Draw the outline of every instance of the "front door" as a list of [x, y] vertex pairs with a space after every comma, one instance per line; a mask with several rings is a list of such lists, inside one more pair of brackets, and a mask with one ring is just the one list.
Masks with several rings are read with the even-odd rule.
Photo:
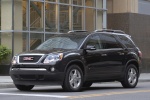
[[97, 35], [91, 35], [87, 40], [85, 47], [85, 48], [89, 46], [90, 48], [90, 46], [95, 48], [95, 50], [86, 50], [84, 54], [84, 59], [85, 57], [86, 65], [88, 70], [87, 74], [88, 72], [88, 78], [91, 79], [89, 78], [93, 79], [98, 78], [100, 73], [99, 72], [100, 63], [101, 59], [101, 51], [100, 53], [101, 48], [100, 37]]

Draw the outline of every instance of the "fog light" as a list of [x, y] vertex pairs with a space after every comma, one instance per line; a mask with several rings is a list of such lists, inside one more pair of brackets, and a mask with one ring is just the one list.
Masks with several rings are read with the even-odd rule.
[[53, 66], [51, 69], [51, 72], [54, 72], [55, 70], [55, 68]]

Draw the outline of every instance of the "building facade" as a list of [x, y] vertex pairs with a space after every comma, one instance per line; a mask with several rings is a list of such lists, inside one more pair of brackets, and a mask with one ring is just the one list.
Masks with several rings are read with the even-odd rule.
[[107, 20], [108, 23], [106, 24], [108, 25], [107, 28], [112, 29], [117, 29], [125, 31], [126, 33], [131, 35], [136, 44], [141, 50], [143, 54], [143, 60], [142, 62], [143, 72], [150, 72], [150, 52], [149, 54], [150, 47], [149, 42], [150, 44], [150, 0], [107, 0], [108, 15]]
[[14, 55], [18, 53], [23, 51], [35, 49], [37, 46], [48, 38], [49, 38], [50, 34], [66, 33], [70, 30], [82, 30], [93, 31], [96, 29], [106, 28], [106, 0], [0, 0], [0, 29], [0, 45], [2, 45], [6, 46], [11, 49], [12, 49], [12, 55]]

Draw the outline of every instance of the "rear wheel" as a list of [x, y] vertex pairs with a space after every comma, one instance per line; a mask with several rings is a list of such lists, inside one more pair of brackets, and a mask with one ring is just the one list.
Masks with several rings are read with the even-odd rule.
[[68, 69], [66, 73], [66, 74], [63, 85], [62, 86], [64, 90], [74, 92], [80, 91], [83, 83], [83, 73], [81, 69], [78, 65], [71, 65]]
[[122, 86], [125, 88], [132, 88], [136, 87], [137, 83], [138, 83], [138, 79], [139, 73], [135, 65], [131, 64], [130, 65], [129, 64], [125, 73], [125, 75], [123, 81], [121, 81]]
[[15, 84], [16, 88], [21, 91], [29, 91], [35, 86], [33, 85], [19, 85]]

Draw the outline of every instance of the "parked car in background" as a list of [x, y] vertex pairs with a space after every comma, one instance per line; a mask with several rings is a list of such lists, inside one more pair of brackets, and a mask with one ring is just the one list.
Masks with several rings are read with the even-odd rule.
[[97, 30], [93, 32], [79, 31], [72, 31], [68, 33], [64, 34], [55, 35], [51, 37], [39, 46], [34, 50], [29, 51], [18, 54], [13, 57], [11, 66], [10, 70], [10, 74], [17, 89], [23, 91], [27, 91], [32, 89], [36, 85], [50, 85], [55, 84], [61, 85], [64, 90], [69, 91], [74, 91], [72, 92], [80, 91], [84, 87], [90, 87], [93, 83], [98, 82], [104, 82], [117, 81], [121, 82], [122, 86], [126, 88], [133, 88], [137, 85], [141, 70], [141, 62], [142, 54], [138, 47], [135, 45], [130, 36], [121, 31], [117, 30]]

